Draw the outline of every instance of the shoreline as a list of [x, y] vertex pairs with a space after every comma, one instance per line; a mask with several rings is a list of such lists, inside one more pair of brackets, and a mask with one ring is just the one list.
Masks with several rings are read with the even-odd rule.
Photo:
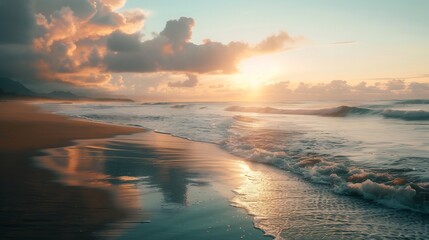
[[[47, 112], [27, 102], [9, 101], [0, 101], [0, 111], [5, 114], [0, 115], [1, 130], [2, 137], [0, 140], [0, 152], [27, 151], [33, 151], [48, 148], [60, 147], [68, 145], [74, 140], [84, 139], [105, 138], [117, 135], [125, 135], [145, 131], [143, 127], [122, 126], [122, 125], [91, 121], [78, 118], [72, 118]], [[25, 141], [14, 141], [16, 139]], [[12, 141], [7, 141], [8, 137]]]
[[[159, 239], [169, 239], [169, 236], [181, 236], [187, 239], [197, 239], [206, 237], [235, 239], [241, 237], [248, 239], [271, 239], [270, 235], [265, 237], [262, 230], [254, 227], [253, 217], [249, 215], [244, 208], [234, 208], [230, 201], [235, 193], [231, 192], [243, 181], [240, 171], [239, 161], [212, 144], [196, 142], [166, 134], [136, 128], [71, 118], [45, 112], [34, 106], [20, 102], [0, 102], [0, 110], [4, 113], [0, 118], [0, 135], [4, 138], [0, 143], [0, 153], [3, 159], [0, 178], [1, 195], [6, 197], [1, 200], [1, 237], [12, 238], [54, 239], [59, 236], [68, 239], [92, 239], [96, 237], [106, 238], [133, 239], [139, 238], [141, 234]], [[109, 155], [105, 153], [111, 148], [102, 146], [114, 143], [120, 145], [121, 153], [115, 158], [109, 160]], [[139, 166], [132, 158], [125, 160], [138, 150]], [[109, 170], [109, 162], [122, 159], [115, 168]], [[100, 161], [94, 154], [100, 150], [102, 155]], [[127, 173], [115, 172], [117, 168], [123, 168]], [[138, 169], [144, 173], [135, 172], [135, 176], [127, 176]], [[147, 201], [152, 202], [147, 210]], [[205, 156], [209, 151], [213, 157]], [[152, 180], [147, 180], [146, 175]]]

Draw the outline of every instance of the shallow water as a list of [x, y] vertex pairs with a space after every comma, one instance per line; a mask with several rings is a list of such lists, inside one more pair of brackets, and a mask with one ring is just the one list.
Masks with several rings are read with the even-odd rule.
[[247, 178], [236, 191], [237, 195], [231, 202], [248, 210], [250, 214], [255, 215], [255, 225], [278, 239], [426, 239], [429, 234], [429, 218], [424, 214], [381, 207], [358, 198], [353, 198], [332, 193], [330, 187], [311, 184], [283, 171], [277, 170], [261, 165], [248, 165], [244, 168]]
[[[254, 225], [277, 239], [424, 239], [429, 233], [429, 220], [425, 214], [381, 207], [365, 200], [334, 194], [328, 186], [311, 184], [290, 173], [257, 163], [248, 162], [223, 152], [214, 145], [192, 142], [166, 135], [149, 132], [110, 139], [78, 141], [76, 145], [47, 150], [44, 155], [37, 158], [36, 162], [41, 166], [55, 172], [58, 176], [58, 181], [68, 186], [102, 189], [111, 193], [116, 202], [130, 214], [128, 218], [116, 223], [112, 223], [104, 232], [95, 233], [102, 238], [113, 237], [117, 239], [138, 239], [143, 237], [153, 239], [262, 239], [263, 235]], [[245, 208], [250, 216], [240, 209]]]

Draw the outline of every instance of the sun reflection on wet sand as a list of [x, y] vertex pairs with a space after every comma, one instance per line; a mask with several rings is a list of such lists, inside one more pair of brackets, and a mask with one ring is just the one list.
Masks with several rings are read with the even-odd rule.
[[83, 140], [81, 145], [55, 149], [50, 149], [45, 152], [48, 154], [37, 159], [42, 166], [54, 171], [62, 177], [58, 180], [66, 185], [73, 186], [85, 186], [89, 184], [98, 185], [99, 187], [111, 185], [104, 183], [101, 180], [108, 178], [103, 172], [103, 165], [105, 160], [103, 157], [102, 151], [98, 150], [93, 150], [89, 147], [81, 147], [85, 144]]
[[[179, 213], [183, 211], [214, 211], [213, 216], [222, 215], [213, 219], [211, 223], [199, 218], [203, 217], [207, 214], [195, 213], [186, 220], [189, 228], [216, 227], [220, 228], [237, 225], [237, 230], [228, 232], [232, 236], [239, 234], [243, 236], [253, 236], [257, 235], [256, 239], [260, 239], [263, 235], [257, 230], [253, 229], [253, 225], [248, 216], [237, 209], [231, 208], [228, 201], [233, 195], [232, 189], [238, 187], [245, 178], [242, 168], [246, 163], [222, 151], [213, 145], [191, 142], [186, 140], [152, 132], [128, 136], [122, 136], [111, 139], [78, 141], [74, 146], [46, 150], [45, 155], [37, 158], [37, 162], [43, 167], [52, 170], [59, 176], [58, 181], [69, 186], [96, 188], [101, 188], [109, 191], [120, 207], [131, 213], [130, 217], [118, 223], [112, 223], [108, 230], [97, 234], [103, 236], [120, 236], [130, 232], [145, 232], [145, 236], [151, 232], [155, 238], [160, 235], [150, 231], [157, 225], [151, 222], [159, 218], [173, 219], [180, 218], [180, 214], [176, 216], [165, 215], [167, 210]], [[174, 231], [185, 231], [187, 227], [182, 227]], [[227, 224], [220, 224], [224, 221], [230, 222]], [[140, 225], [142, 223], [151, 223], [150, 226], [146, 224]], [[223, 201], [222, 207], [217, 205]]]
[[[45, 151], [46, 155], [37, 158], [38, 164], [56, 173], [61, 177], [57, 180], [65, 185], [78, 187], [101, 188], [108, 191], [113, 200], [124, 210], [132, 214], [124, 221], [129, 222], [133, 222], [145, 216], [145, 213], [141, 209], [141, 201], [139, 191], [133, 184], [126, 184], [135, 178], [126, 176], [121, 176], [118, 180], [123, 182], [123, 184], [111, 184], [111, 176], [105, 174], [105, 165], [106, 159], [104, 153], [109, 149], [104, 146], [105, 142], [94, 140], [81, 140], [77, 145], [62, 148], [50, 149]], [[123, 224], [119, 224], [114, 231], [107, 231], [97, 234], [107, 236], [115, 236], [122, 233], [120, 229], [125, 228]]]

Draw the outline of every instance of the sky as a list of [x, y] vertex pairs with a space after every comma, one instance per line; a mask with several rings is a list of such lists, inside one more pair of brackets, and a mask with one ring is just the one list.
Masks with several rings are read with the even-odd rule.
[[332, 0], [313, 0], [289, 1], [285, 0], [253, 1], [235, 0], [204, 1], [184, 0], [180, 1], [154, 0], [0, 0], [0, 76], [13, 78], [38, 91], [67, 90], [89, 94], [123, 96], [144, 101], [268, 101], [330, 99], [378, 99], [421, 98], [429, 96], [429, 16], [429, 0], [402, 1], [398, 0], [356, 1]]

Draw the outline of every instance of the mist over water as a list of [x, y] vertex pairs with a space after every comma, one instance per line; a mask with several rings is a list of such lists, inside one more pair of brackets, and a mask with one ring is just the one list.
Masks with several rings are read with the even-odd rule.
[[369, 200], [374, 208], [400, 209], [425, 214], [429, 213], [429, 101], [422, 99], [412, 100], [382, 101], [353, 103], [335, 102], [304, 102], [251, 104], [247, 103], [162, 103], [158, 104], [118, 103], [110, 104], [86, 103], [62, 105], [54, 104], [43, 104], [45, 108], [61, 114], [99, 121], [138, 126], [196, 141], [201, 141], [215, 143], [227, 151], [248, 160], [267, 164], [294, 174], [301, 180], [313, 183], [315, 187], [320, 186], [331, 193]]

